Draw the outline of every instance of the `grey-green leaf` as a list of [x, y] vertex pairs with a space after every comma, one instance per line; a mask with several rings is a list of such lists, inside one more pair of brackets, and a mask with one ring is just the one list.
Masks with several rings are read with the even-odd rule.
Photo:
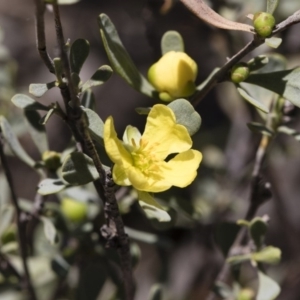
[[282, 39], [277, 37], [273, 37], [265, 39], [265, 43], [270, 47], [276, 49], [281, 45], [282, 41]]
[[7, 121], [3, 116], [0, 116], [0, 126], [5, 140], [11, 149], [12, 151], [18, 158], [31, 167], [35, 167], [35, 162], [26, 152], [21, 145], [13, 131], [10, 125]]
[[253, 240], [255, 244], [257, 249], [259, 249], [262, 247], [267, 230], [268, 225], [267, 224], [262, 218], [258, 217], [255, 217], [251, 222], [249, 226], [249, 231]]
[[259, 287], [258, 292], [256, 298], [256, 300], [275, 300], [278, 295], [279, 295], [281, 290], [278, 284], [272, 279], [263, 273], [259, 271], [258, 273], [259, 281]]
[[161, 40], [161, 47], [162, 55], [166, 54], [167, 52], [172, 51], [184, 52], [184, 42], [182, 36], [176, 31], [167, 31], [163, 36]]
[[39, 150], [41, 154], [47, 150], [49, 149], [48, 144], [48, 139], [46, 133], [45, 127], [44, 125], [40, 123], [41, 117], [37, 111], [29, 110], [25, 110], [25, 116], [27, 120], [29, 129], [29, 132], [35, 144]]
[[48, 83], [44, 83], [30, 84], [29, 87], [29, 93], [36, 97], [40, 97], [44, 95], [48, 90], [56, 86], [56, 81], [55, 81]]
[[73, 152], [67, 156], [63, 164], [62, 169], [62, 176], [64, 180], [73, 185], [83, 185], [93, 181], [99, 178], [99, 175], [95, 167], [92, 159], [86, 155], [80, 152]]
[[101, 145], [103, 145], [103, 138], [104, 124], [102, 120], [97, 113], [92, 110], [87, 108], [83, 108], [84, 111], [87, 117], [88, 123], [88, 127], [91, 134], [92, 139]]
[[277, 7], [279, 0], [267, 0], [267, 5], [266, 12], [270, 14], [273, 14], [275, 10]]
[[260, 69], [266, 65], [268, 64], [269, 60], [268, 56], [263, 55], [259, 55], [259, 56], [253, 58], [247, 62], [250, 72], [252, 72]]
[[12, 97], [11, 101], [12, 101], [14, 105], [22, 109], [31, 110], [43, 110], [48, 111], [49, 109], [48, 107], [36, 101], [30, 97], [24, 94], [16, 94], [16, 95]]
[[83, 93], [81, 103], [83, 107], [88, 108], [94, 110], [96, 109], [96, 106], [95, 97], [91, 89], [87, 88]]
[[256, 122], [251, 122], [246, 124], [251, 131], [260, 133], [264, 135], [271, 136], [275, 133], [269, 128], [264, 125], [264, 124]]
[[262, 103], [255, 99], [251, 96], [243, 89], [241, 87], [237, 87], [237, 90], [240, 95], [247, 101], [258, 109], [264, 112], [264, 113], [268, 113], [269, 111], [267, 107]]
[[113, 72], [112, 68], [110, 66], [106, 65], [102, 66], [92, 75], [92, 76], [89, 80], [82, 85], [82, 91], [86, 91], [85, 90], [94, 86], [98, 86], [101, 85], [107, 81], [111, 76]]
[[47, 239], [52, 245], [56, 243], [58, 238], [56, 229], [54, 225], [50, 219], [43, 216], [40, 217], [40, 218], [43, 223], [45, 236]]
[[147, 80], [137, 69], [131, 58], [122, 43], [117, 32], [116, 28], [107, 15], [101, 14], [98, 18], [98, 22], [103, 43], [108, 57], [111, 65], [114, 71], [118, 74], [131, 86], [138, 91], [150, 97], [152, 97], [156, 93], [154, 88], [152, 86]]
[[161, 300], [165, 299], [163, 297], [163, 286], [160, 284], [156, 284], [151, 287], [150, 292], [148, 299], [151, 300]]
[[58, 179], [44, 179], [39, 183], [37, 191], [39, 194], [44, 195], [54, 194], [59, 192], [66, 188], [67, 186], [62, 180]]
[[300, 141], [300, 132], [294, 129], [290, 128], [286, 126], [280, 126], [277, 128], [277, 132], [286, 134], [292, 136], [298, 141]]
[[89, 42], [87, 40], [83, 39], [78, 39], [73, 42], [73, 43], [70, 50], [70, 63], [72, 72], [79, 74], [82, 67], [85, 61], [89, 54], [90, 46]]
[[300, 90], [300, 67], [294, 69], [275, 72], [271, 73], [257, 74], [250, 74], [250, 75], [245, 82], [263, 87], [274, 92], [288, 100], [300, 108], [300, 96], [299, 98]]
[[188, 131], [191, 136], [196, 133], [199, 129], [201, 125], [201, 117], [191, 104], [190, 102], [184, 99], [177, 99], [169, 104], [168, 107], [170, 107], [174, 113], [176, 118], [176, 122], [186, 127]]
[[2, 235], [12, 222], [14, 214], [14, 207], [11, 205], [1, 205], [0, 203], [0, 238]]
[[262, 250], [258, 252], [252, 253], [251, 258], [257, 262], [259, 262], [271, 264], [276, 264], [280, 262], [281, 256], [281, 251], [279, 248], [271, 246], [269, 246], [262, 249]]

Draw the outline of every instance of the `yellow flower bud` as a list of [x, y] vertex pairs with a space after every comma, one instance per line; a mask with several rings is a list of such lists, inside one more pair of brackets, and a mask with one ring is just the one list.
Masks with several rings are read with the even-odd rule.
[[51, 171], [56, 171], [61, 165], [61, 157], [60, 153], [58, 153], [54, 151], [45, 151], [42, 155], [42, 160], [44, 163], [47, 169]]
[[196, 88], [194, 83], [196, 79], [198, 69], [196, 62], [189, 57], [186, 53], [182, 52], [169, 51], [161, 57], [159, 61], [151, 66], [148, 72], [148, 78], [150, 82], [156, 89], [159, 93], [160, 100], [169, 102], [176, 99], [183, 97], [188, 97], [194, 94]]
[[253, 19], [253, 23], [255, 30], [259, 36], [266, 38], [266, 37], [270, 36], [274, 27], [276, 23], [275, 18], [271, 14], [264, 12], [258, 12], [254, 15]]
[[87, 216], [87, 207], [86, 203], [80, 202], [75, 200], [71, 198], [63, 198], [61, 201], [61, 209], [66, 218], [74, 222], [80, 222], [85, 220]]
[[249, 67], [248, 67], [247, 63], [245, 63], [241, 62], [233, 66], [233, 67], [231, 70], [231, 79], [234, 83], [238, 83], [242, 82], [247, 79], [250, 73]]

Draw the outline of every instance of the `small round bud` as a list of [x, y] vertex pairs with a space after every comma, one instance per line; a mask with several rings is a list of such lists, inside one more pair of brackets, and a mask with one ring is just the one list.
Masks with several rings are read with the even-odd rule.
[[239, 83], [245, 81], [248, 77], [250, 73], [249, 67], [248, 67], [247, 63], [242, 62], [237, 64], [231, 69], [231, 78], [232, 82], [237, 83]]
[[61, 157], [60, 153], [58, 153], [54, 151], [45, 151], [42, 155], [42, 160], [44, 163], [46, 168], [51, 171], [56, 171], [61, 165]]
[[254, 15], [253, 19], [253, 23], [255, 30], [259, 36], [266, 38], [266, 37], [270, 36], [276, 23], [275, 18], [271, 14], [264, 12], [258, 12]]
[[71, 221], [76, 222], [76, 223], [81, 222], [85, 220], [87, 216], [87, 207], [86, 203], [80, 202], [70, 198], [63, 198], [61, 201], [61, 210], [65, 217]]

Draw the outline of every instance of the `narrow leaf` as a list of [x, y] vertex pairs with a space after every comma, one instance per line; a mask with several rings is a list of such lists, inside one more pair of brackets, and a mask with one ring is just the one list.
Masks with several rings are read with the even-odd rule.
[[59, 192], [66, 188], [67, 186], [62, 180], [58, 179], [44, 179], [39, 183], [37, 191], [39, 194], [44, 195], [54, 194]]
[[273, 14], [276, 9], [279, 2], [279, 0], [267, 0], [267, 7], [266, 12], [270, 14]]
[[8, 144], [13, 153], [21, 160], [25, 163], [31, 167], [35, 167], [35, 162], [26, 152], [21, 145], [13, 131], [10, 125], [7, 121], [3, 116], [0, 116], [0, 126], [5, 140]]
[[43, 223], [44, 227], [44, 230], [45, 236], [47, 239], [52, 245], [56, 243], [58, 238], [56, 229], [54, 225], [50, 219], [43, 216], [40, 217], [40, 218]]
[[62, 169], [62, 175], [63, 179], [73, 185], [83, 185], [93, 181], [99, 178], [99, 175], [95, 167], [92, 159], [86, 155], [80, 152], [74, 152], [67, 156], [63, 164]]
[[291, 102], [296, 106], [300, 107], [300, 96], [299, 98], [300, 90], [300, 67], [294, 69], [274, 72], [270, 73], [256, 74], [250, 74], [250, 75], [245, 82], [260, 86], [274, 92], [283, 97]]
[[82, 98], [81, 103], [83, 107], [88, 108], [92, 110], [95, 110], [96, 108], [95, 97], [91, 89], [86, 89], [83, 94]]
[[111, 76], [113, 72], [113, 71], [110, 66], [106, 65], [102, 66], [93, 74], [93, 76], [89, 80], [82, 85], [82, 91], [86, 91], [85, 90], [94, 86], [98, 86], [101, 85], [107, 81]]
[[24, 94], [15, 94], [17, 95], [13, 96], [11, 100], [14, 105], [22, 109], [31, 110], [43, 110], [48, 111], [49, 109], [48, 107], [36, 101], [30, 97]]
[[40, 123], [43, 125], [45, 125], [53, 114], [55, 113], [55, 111], [53, 108], [49, 110], [46, 115], [45, 115], [40, 119]]
[[294, 129], [290, 128], [286, 126], [280, 126], [277, 128], [277, 132], [283, 133], [294, 137], [297, 141], [300, 141], [300, 132]]
[[87, 117], [88, 121], [88, 127], [91, 134], [93, 140], [97, 142], [98, 144], [103, 145], [103, 138], [104, 124], [102, 120], [97, 113], [90, 109], [86, 108], [83, 109]]
[[237, 87], [237, 90], [242, 97], [247, 101], [258, 109], [264, 112], [264, 113], [268, 113], [269, 111], [267, 107], [262, 103], [252, 97], [243, 89], [239, 87]]
[[275, 133], [274, 132], [263, 124], [256, 122], [249, 122], [251, 123], [247, 123], [248, 128], [252, 131], [260, 133], [264, 135], [271, 136]]
[[184, 42], [182, 36], [176, 31], [167, 31], [163, 36], [161, 42], [161, 47], [162, 55], [166, 54], [167, 52], [172, 51], [184, 52]]
[[12, 222], [14, 215], [14, 209], [12, 205], [0, 205], [0, 238], [2, 235]]
[[236, 22], [226, 19], [217, 13], [213, 10], [206, 4], [204, 0], [181, 0], [187, 7], [189, 9], [198, 17], [203, 21], [209, 24], [219, 28], [230, 30], [234, 30], [250, 32], [254, 34], [254, 29], [252, 26], [245, 24], [237, 22]]
[[70, 60], [71, 68], [72, 72], [79, 74], [82, 67], [85, 61], [89, 54], [90, 46], [89, 42], [87, 40], [83, 39], [78, 39], [73, 42], [73, 43], [70, 50]]
[[40, 97], [44, 95], [48, 90], [56, 86], [56, 81], [55, 81], [48, 83], [44, 83], [30, 84], [29, 87], [29, 93], [36, 97]]
[[138, 91], [150, 97], [151, 97], [155, 94], [155, 90], [152, 86], [146, 79], [137, 69], [122, 43], [115, 27], [107, 15], [101, 14], [98, 19], [98, 23], [100, 28], [100, 31], [105, 50], [109, 59], [111, 65], [114, 71], [118, 74], [131, 86]]
[[165, 299], [163, 297], [163, 286], [160, 284], [156, 284], [152, 286], [150, 292], [148, 299], [151, 300], [161, 300]]
[[258, 252], [252, 253], [252, 259], [258, 262], [266, 263], [271, 264], [276, 264], [280, 262], [281, 256], [281, 251], [279, 248], [271, 246], [269, 246], [262, 249], [262, 250]]

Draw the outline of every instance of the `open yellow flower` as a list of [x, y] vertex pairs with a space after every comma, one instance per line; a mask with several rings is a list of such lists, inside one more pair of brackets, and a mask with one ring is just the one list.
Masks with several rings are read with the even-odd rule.
[[198, 70], [196, 62], [185, 53], [183, 52], [169, 51], [161, 57], [159, 61], [151, 66], [148, 72], [148, 78], [151, 84], [160, 92], [159, 95], [160, 99], [164, 101], [171, 101], [179, 98], [191, 96], [195, 91], [195, 82]]
[[[185, 187], [191, 183], [195, 179], [202, 156], [199, 151], [190, 149], [192, 145], [192, 141], [186, 128], [182, 125], [176, 123], [176, 119], [172, 110], [164, 105], [158, 104], [153, 107], [148, 115], [145, 130], [142, 136], [136, 127], [127, 126], [123, 136], [123, 142], [117, 138], [112, 116], [107, 119], [104, 126], [104, 140], [106, 152], [114, 163], [113, 172], [113, 179], [118, 185], [127, 186], [132, 185], [137, 191], [150, 192], [161, 192], [167, 190], [172, 186]], [[179, 153], [169, 160], [166, 162], [167, 155]]]

